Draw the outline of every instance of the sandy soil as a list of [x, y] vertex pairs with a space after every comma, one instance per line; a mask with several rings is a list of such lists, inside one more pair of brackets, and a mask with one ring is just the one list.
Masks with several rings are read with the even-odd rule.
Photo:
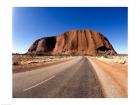
[[[108, 97], [119, 97], [117, 98], [124, 97], [128, 97], [128, 67], [127, 63], [120, 63], [119, 61], [117, 62], [112, 62], [117, 60], [116, 59], [116, 58], [111, 59], [111, 63], [110, 60], [101, 59], [97, 58], [90, 57], [90, 59], [91, 59], [94, 66], [94, 68], [95, 68], [102, 85], [104, 92], [105, 96]], [[118, 61], [118, 58], [117, 59]]]

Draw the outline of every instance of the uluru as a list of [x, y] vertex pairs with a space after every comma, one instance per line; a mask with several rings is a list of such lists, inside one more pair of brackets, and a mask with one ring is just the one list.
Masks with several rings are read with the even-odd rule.
[[55, 55], [91, 55], [95, 56], [102, 55], [117, 55], [117, 53], [114, 49], [112, 45], [107, 38], [102, 33], [94, 31], [95, 30], [72, 30], [63, 33], [59, 35], [48, 37], [44, 37], [36, 40], [31, 46], [28, 50], [27, 54], [38, 54]]

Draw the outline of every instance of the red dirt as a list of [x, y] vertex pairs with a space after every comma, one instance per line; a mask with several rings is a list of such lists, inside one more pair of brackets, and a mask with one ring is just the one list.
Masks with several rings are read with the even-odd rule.
[[[104, 72], [109, 76], [110, 76], [115, 83], [121, 88], [121, 95], [124, 97], [128, 97], [128, 69], [127, 65], [114, 63], [115, 64], [110, 64], [106, 62], [100, 61], [96, 59], [92, 59], [94, 63], [98, 65], [103, 71]], [[110, 85], [109, 83], [108, 85]]]

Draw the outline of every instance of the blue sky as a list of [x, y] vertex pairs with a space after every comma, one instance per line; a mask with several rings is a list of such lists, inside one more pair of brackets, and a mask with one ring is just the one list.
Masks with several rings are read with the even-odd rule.
[[103, 35], [107, 37], [112, 44], [115, 50], [119, 53], [127, 53], [128, 49], [128, 8], [126, 7], [15, 7], [13, 8], [12, 23], [13, 21], [12, 28], [12, 33], [13, 51], [11, 52], [23, 53], [27, 52], [28, 49], [33, 42], [37, 39], [46, 36], [58, 35], [66, 31], [72, 30], [75, 29], [88, 29], [95, 30], [102, 33]]

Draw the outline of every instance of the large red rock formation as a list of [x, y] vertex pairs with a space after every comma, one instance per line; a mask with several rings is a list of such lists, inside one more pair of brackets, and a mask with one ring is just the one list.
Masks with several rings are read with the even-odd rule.
[[36, 40], [31, 46], [28, 51], [29, 54], [40, 54], [63, 55], [115, 55], [117, 54], [115, 50], [113, 48], [111, 44], [107, 38], [100, 33], [95, 31], [89, 30], [71, 30], [73, 31], [66, 32], [58, 36], [46, 37]]

